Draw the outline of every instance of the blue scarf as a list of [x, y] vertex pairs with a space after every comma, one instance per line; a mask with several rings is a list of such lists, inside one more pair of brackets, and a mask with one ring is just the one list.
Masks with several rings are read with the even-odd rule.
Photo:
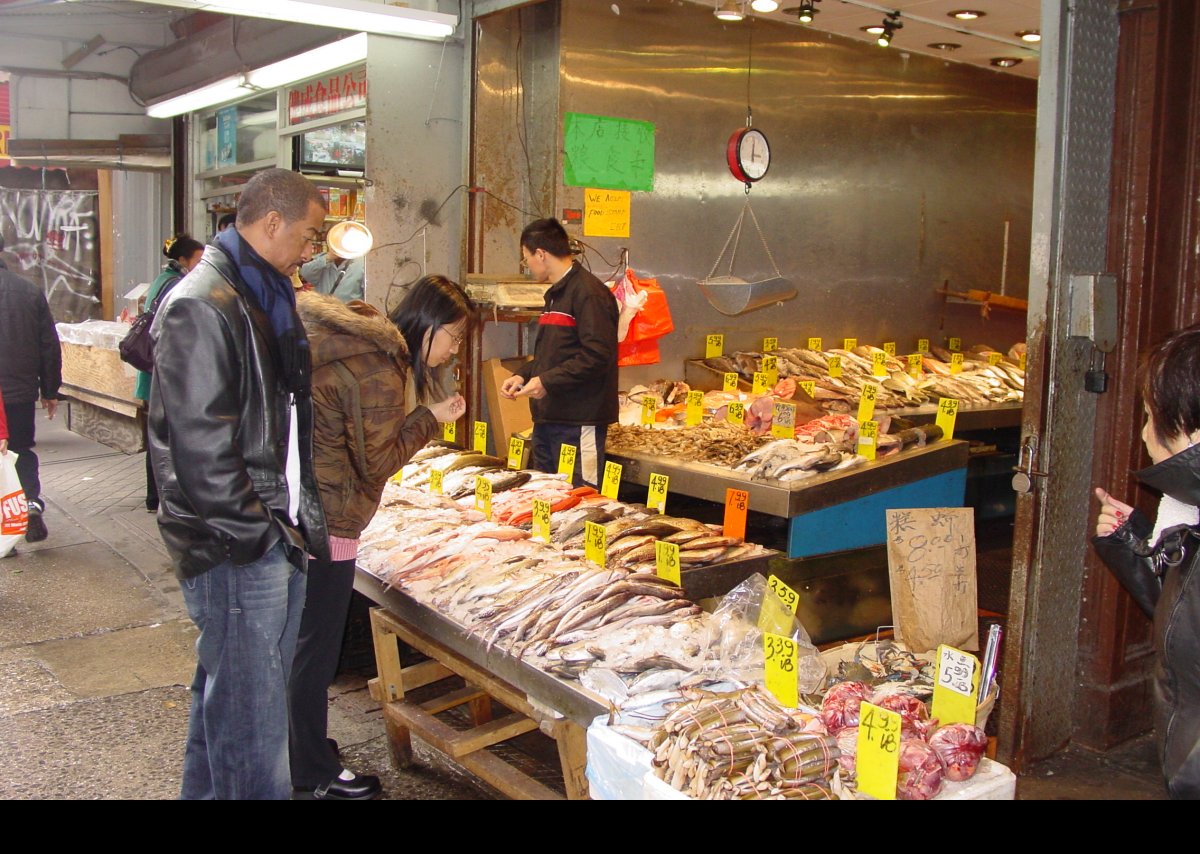
[[229, 257], [239, 274], [242, 285], [268, 318], [275, 338], [273, 352], [285, 385], [292, 394], [308, 394], [311, 388], [311, 356], [307, 337], [297, 314], [295, 293], [290, 279], [279, 272], [259, 255], [249, 243], [242, 238], [234, 227], [217, 234], [212, 242]]

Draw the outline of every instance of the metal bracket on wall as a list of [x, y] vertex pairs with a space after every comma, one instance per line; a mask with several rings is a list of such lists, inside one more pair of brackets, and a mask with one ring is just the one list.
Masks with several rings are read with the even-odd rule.
[[1068, 331], [1069, 337], [1090, 340], [1097, 349], [1104, 353], [1112, 352], [1117, 340], [1117, 277], [1113, 274], [1072, 274], [1069, 279], [1069, 291], [1070, 297]]

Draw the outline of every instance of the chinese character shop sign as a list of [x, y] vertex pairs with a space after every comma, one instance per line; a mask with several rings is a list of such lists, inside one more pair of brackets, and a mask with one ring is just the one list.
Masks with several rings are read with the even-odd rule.
[[367, 76], [365, 67], [321, 77], [288, 90], [288, 124], [295, 124], [354, 109], [365, 108], [367, 101]]

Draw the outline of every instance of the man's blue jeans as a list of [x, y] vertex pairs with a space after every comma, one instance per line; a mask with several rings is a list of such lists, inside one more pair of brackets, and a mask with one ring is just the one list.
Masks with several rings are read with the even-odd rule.
[[201, 633], [196, 645], [198, 662], [192, 689], [192, 702], [181, 795], [182, 799], [290, 799], [292, 791], [288, 749], [288, 718], [287, 689], [305, 598], [305, 574], [288, 562], [283, 545], [279, 543], [262, 558], [243, 567], [227, 562], [181, 584], [189, 613]]

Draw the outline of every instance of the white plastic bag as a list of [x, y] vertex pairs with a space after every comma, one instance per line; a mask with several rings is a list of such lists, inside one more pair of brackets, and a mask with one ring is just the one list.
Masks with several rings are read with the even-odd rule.
[[3, 513], [0, 517], [0, 558], [7, 556], [26, 533], [28, 519], [26, 498], [17, 475], [16, 464], [18, 457], [16, 453], [10, 451], [0, 456], [0, 509]]

